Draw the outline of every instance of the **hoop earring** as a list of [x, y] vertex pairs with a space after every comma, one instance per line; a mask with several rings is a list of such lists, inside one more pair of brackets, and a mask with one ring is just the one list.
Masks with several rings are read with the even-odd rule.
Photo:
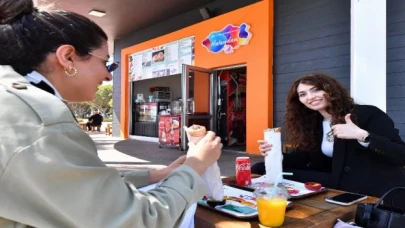
[[[69, 77], [75, 76], [77, 73], [77, 69], [75, 67], [69, 66], [67, 70], [65, 67], [65, 74]], [[72, 72], [73, 70], [73, 74]]]

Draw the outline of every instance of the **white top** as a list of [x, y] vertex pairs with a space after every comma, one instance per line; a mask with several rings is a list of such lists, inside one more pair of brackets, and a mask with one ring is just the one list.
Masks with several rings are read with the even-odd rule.
[[[334, 142], [329, 142], [327, 139], [327, 134], [332, 131], [331, 126], [331, 122], [328, 120], [324, 120], [323, 123], [323, 138], [321, 148], [323, 154], [329, 157], [333, 157], [333, 148]], [[368, 147], [369, 145], [369, 143], [360, 142], [358, 143], [364, 147]]]
[[324, 120], [323, 123], [323, 138], [322, 142], [321, 149], [324, 155], [328, 156], [329, 157], [333, 157], [333, 148], [334, 142], [329, 142], [327, 139], [327, 133], [331, 132], [331, 130], [332, 130], [330, 125], [330, 121], [326, 120]]
[[27, 80], [36, 84], [41, 83], [39, 82], [43, 81], [47, 84], [53, 89], [55, 93], [54, 95], [60, 99], [63, 100], [63, 99], [56, 89], [43, 75], [36, 71], [34, 71], [26, 75], [26, 78]]

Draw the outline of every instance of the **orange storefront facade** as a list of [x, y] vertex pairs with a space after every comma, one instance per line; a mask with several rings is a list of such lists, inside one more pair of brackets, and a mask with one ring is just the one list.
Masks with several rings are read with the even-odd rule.
[[[257, 144], [257, 140], [263, 138], [263, 129], [273, 126], [273, 76], [272, 72], [273, 60], [273, 27], [274, 23], [273, 6], [273, 0], [265, 0], [234, 11], [202, 22], [166, 35], [126, 48], [121, 51], [122, 72], [121, 89], [121, 138], [129, 138], [130, 104], [130, 91], [129, 68], [128, 58], [131, 54], [163, 44], [171, 42], [187, 37], [194, 36], [195, 42], [195, 54], [194, 65], [196, 66], [215, 70], [215, 69], [243, 64], [246, 65], [248, 81], [246, 85], [246, 151], [249, 153], [259, 153]], [[252, 37], [248, 45], [242, 46], [229, 55], [223, 52], [219, 53], [214, 53], [210, 52], [202, 45], [202, 41], [213, 31], [219, 31], [229, 24], [238, 25], [243, 23], [249, 24]]]

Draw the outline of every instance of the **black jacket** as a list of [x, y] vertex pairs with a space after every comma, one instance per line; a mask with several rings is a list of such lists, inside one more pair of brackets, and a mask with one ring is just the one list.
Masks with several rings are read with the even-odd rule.
[[99, 126], [101, 125], [103, 121], [103, 117], [99, 114], [95, 114], [91, 116], [88, 120], [91, 121], [91, 125], [94, 126]]
[[393, 122], [388, 115], [376, 107], [365, 105], [357, 105], [354, 112], [357, 117], [357, 125], [370, 133], [370, 143], [367, 149], [354, 140], [349, 140], [339, 139], [335, 140], [333, 151], [333, 158], [329, 158], [322, 153], [321, 148], [323, 133], [322, 121], [319, 122], [319, 126], [317, 151], [311, 152], [302, 152], [296, 151], [284, 155], [283, 166], [285, 170], [294, 172], [293, 178], [300, 182], [311, 181], [317, 181], [330, 188], [380, 197], [391, 188], [399, 186], [405, 187], [405, 144], [398, 135], [398, 130], [394, 128]]

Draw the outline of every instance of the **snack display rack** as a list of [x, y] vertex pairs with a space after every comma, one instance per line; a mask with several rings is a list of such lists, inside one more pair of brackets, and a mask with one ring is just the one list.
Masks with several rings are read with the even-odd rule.
[[159, 147], [161, 148], [164, 146], [176, 147], [180, 149], [181, 151], [181, 140], [181, 116], [179, 115], [159, 115], [158, 122], [158, 127]]

